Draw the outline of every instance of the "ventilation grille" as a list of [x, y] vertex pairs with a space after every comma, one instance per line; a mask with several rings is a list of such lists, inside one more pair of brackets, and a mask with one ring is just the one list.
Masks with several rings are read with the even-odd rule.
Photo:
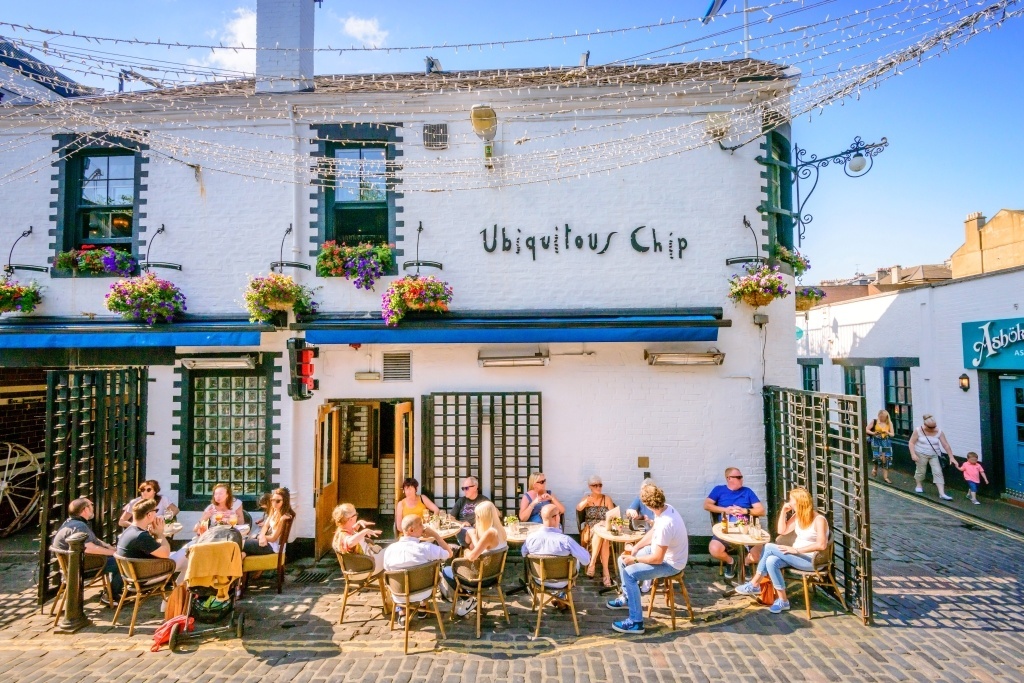
[[423, 140], [425, 148], [431, 150], [443, 150], [448, 148], [448, 130], [446, 122], [438, 124], [423, 124]]
[[383, 381], [411, 381], [411, 353], [407, 352], [400, 353], [383, 353]]

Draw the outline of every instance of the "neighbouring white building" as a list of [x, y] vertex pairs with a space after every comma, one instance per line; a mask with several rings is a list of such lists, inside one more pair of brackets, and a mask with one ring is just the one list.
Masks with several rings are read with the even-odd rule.
[[[543, 467], [551, 489], [571, 508], [584, 492], [586, 476], [599, 473], [615, 502], [628, 504], [647, 472], [662, 486], [695, 535], [711, 533], [702, 502], [728, 465], [743, 467], [754, 490], [765, 493], [762, 385], [798, 383], [791, 328], [792, 298], [762, 308], [770, 323], [754, 325], [752, 308], [728, 301], [728, 280], [752, 254], [750, 219], [762, 258], [778, 243], [790, 246], [787, 124], [776, 127], [795, 78], [781, 66], [751, 60], [702, 64], [315, 77], [309, 51], [300, 57], [261, 63], [257, 80], [81, 99], [52, 109], [62, 131], [40, 133], [33, 117], [10, 114], [1, 140], [21, 139], [0, 157], [0, 175], [43, 157], [45, 167], [0, 186], [4, 250], [30, 225], [35, 231], [16, 245], [15, 263], [49, 265], [42, 304], [34, 314], [4, 314], [0, 322], [0, 376], [19, 377], [54, 369], [146, 367], [147, 373], [138, 478], [156, 478], [192, 520], [208, 502], [214, 482], [229, 481], [249, 509], [270, 486], [289, 487], [298, 515], [293, 537], [330, 543], [330, 509], [343, 500], [385, 515], [394, 510], [397, 480], [413, 474], [439, 505], [451, 505], [462, 477], [473, 473], [504, 513], [512, 513], [529, 474]], [[385, 240], [396, 245], [395, 264], [371, 292], [288, 265], [284, 271], [317, 290], [320, 313], [276, 325], [249, 323], [240, 304], [248, 275], [266, 274], [275, 260], [313, 264], [325, 240]], [[118, 319], [103, 308], [110, 277], [70, 277], [52, 268], [57, 253], [88, 243], [113, 246], [154, 263], [181, 267], [154, 271], [181, 287], [189, 301], [185, 320], [151, 327]], [[455, 290], [450, 315], [409, 317], [391, 329], [380, 320], [380, 295], [394, 278], [417, 271], [416, 261]], [[260, 39], [266, 44], [311, 45], [313, 3], [295, 1], [281, 19], [268, 18], [259, 2]], [[319, 348], [312, 401], [291, 399], [287, 341], [295, 337]], [[49, 431], [47, 449], [56, 452], [95, 417], [74, 411], [52, 386], [48, 414], [72, 415]], [[485, 158], [469, 117], [476, 104], [488, 104], [498, 116], [491, 157]], [[304, 179], [326, 157], [353, 164], [359, 180], [312, 185]], [[758, 116], [752, 142], [729, 152], [716, 142], [740, 143], [730, 111]], [[697, 130], [707, 137], [702, 148], [681, 153], [671, 138]], [[534, 177], [546, 156], [566, 165], [564, 176]], [[664, 131], [639, 164], [636, 148], [655, 124]], [[128, 489], [97, 492], [107, 513], [117, 508]], [[722, 363], [702, 365], [652, 365], [657, 352], [683, 353], [661, 361]]]

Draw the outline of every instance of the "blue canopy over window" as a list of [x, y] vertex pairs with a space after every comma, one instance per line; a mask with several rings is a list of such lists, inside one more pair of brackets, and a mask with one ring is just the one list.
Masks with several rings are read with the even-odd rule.
[[0, 349], [65, 348], [169, 347], [186, 346], [259, 346], [261, 332], [275, 331], [272, 325], [254, 324], [244, 320], [202, 320], [153, 325], [126, 322], [118, 320], [83, 321], [49, 318], [17, 318], [0, 323]]

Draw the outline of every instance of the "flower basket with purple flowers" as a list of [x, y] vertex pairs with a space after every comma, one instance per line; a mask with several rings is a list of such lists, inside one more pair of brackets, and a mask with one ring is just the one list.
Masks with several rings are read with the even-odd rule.
[[755, 308], [768, 305], [777, 298], [784, 298], [791, 293], [786, 287], [785, 282], [778, 266], [771, 267], [765, 264], [752, 264], [746, 268], [746, 275], [734, 275], [729, 281], [730, 287], [729, 298], [736, 302], [742, 301]]
[[99, 248], [94, 245], [84, 244], [81, 248], [59, 252], [55, 258], [54, 265], [57, 270], [70, 271], [74, 274], [85, 273], [102, 274], [106, 273], [119, 275], [125, 277], [133, 275], [138, 269], [138, 261], [128, 252], [108, 247]]
[[810, 267], [810, 262], [808, 258], [795, 249], [791, 250], [781, 245], [775, 246], [775, 258], [780, 262], [789, 264], [792, 268], [795, 277], [801, 277]]
[[36, 281], [23, 285], [5, 276], [0, 281], [0, 313], [12, 312], [32, 313], [41, 301], [40, 287]]
[[448, 308], [453, 296], [453, 290], [447, 283], [430, 276], [423, 278], [414, 275], [403, 277], [391, 283], [382, 297], [382, 312], [386, 325], [395, 326], [410, 311], [430, 311], [440, 313], [448, 312]]
[[186, 311], [186, 298], [177, 286], [149, 272], [141, 276], [125, 279], [114, 283], [106, 297], [106, 306], [109, 311], [120, 314], [126, 319], [145, 322], [150, 325], [160, 322], [171, 322]]
[[353, 281], [357, 289], [372, 290], [375, 283], [390, 265], [392, 260], [391, 245], [363, 243], [354, 246], [339, 244], [332, 240], [325, 242], [317, 258], [316, 267], [317, 275], [323, 277], [343, 277]]
[[811, 286], [799, 287], [795, 292], [796, 302], [796, 311], [804, 311], [808, 310], [819, 303], [822, 299], [826, 297], [826, 293], [820, 288]]
[[298, 315], [310, 315], [317, 312], [318, 303], [313, 300], [314, 291], [310, 288], [296, 283], [292, 277], [278, 273], [272, 273], [266, 276], [251, 276], [244, 294], [245, 306], [249, 313], [251, 322], [273, 322], [276, 311], [292, 310]]

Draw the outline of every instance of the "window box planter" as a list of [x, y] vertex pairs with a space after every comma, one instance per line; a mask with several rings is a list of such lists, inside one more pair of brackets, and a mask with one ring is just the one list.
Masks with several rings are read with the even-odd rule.
[[810, 262], [808, 258], [796, 250], [790, 250], [783, 246], [779, 245], [775, 247], [775, 257], [777, 261], [790, 265], [793, 270], [794, 277], [801, 277], [806, 271], [810, 269]]
[[249, 314], [251, 322], [273, 323], [278, 320], [277, 312], [292, 310], [298, 315], [311, 315], [317, 312], [318, 303], [313, 300], [314, 290], [296, 283], [291, 276], [278, 273], [272, 273], [266, 276], [251, 276], [244, 294], [245, 307]]
[[795, 291], [796, 301], [796, 311], [806, 311], [819, 303], [826, 295], [822, 289], [815, 287], [800, 287]]
[[453, 290], [447, 283], [432, 276], [421, 278], [417, 276], [406, 276], [391, 283], [382, 298], [382, 315], [387, 326], [396, 326], [407, 313], [414, 312], [447, 313], [453, 296]]
[[131, 254], [109, 247], [98, 247], [86, 244], [80, 248], [59, 252], [54, 261], [54, 268], [59, 271], [70, 272], [74, 275], [85, 274], [107, 275], [111, 274], [126, 277], [133, 275], [138, 271], [138, 262]]
[[784, 298], [791, 293], [786, 287], [785, 282], [778, 266], [773, 267], [761, 264], [752, 264], [746, 268], [746, 275], [734, 275], [729, 281], [730, 287], [729, 298], [735, 302], [742, 302], [755, 308], [768, 305], [776, 299]]
[[105, 300], [106, 306], [109, 311], [120, 314], [125, 319], [144, 322], [150, 325], [158, 323], [168, 323], [184, 314], [186, 307], [186, 298], [176, 285], [151, 273], [142, 276], [126, 279], [112, 284]]
[[332, 241], [325, 242], [317, 257], [316, 266], [317, 275], [323, 277], [343, 277], [352, 281], [357, 289], [372, 290], [374, 285], [392, 265], [392, 246], [385, 244], [360, 243], [354, 247]]
[[36, 281], [23, 285], [6, 276], [0, 280], [0, 313], [14, 312], [31, 313], [42, 301], [40, 287]]

